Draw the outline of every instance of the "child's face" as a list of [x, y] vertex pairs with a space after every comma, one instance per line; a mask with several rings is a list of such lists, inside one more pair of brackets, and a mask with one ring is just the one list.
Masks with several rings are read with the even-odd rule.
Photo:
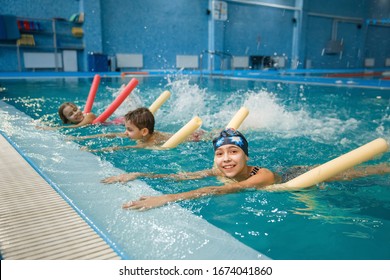
[[231, 178], [239, 177], [241, 175], [245, 175], [247, 164], [248, 157], [245, 154], [242, 149], [237, 146], [233, 145], [224, 145], [215, 150], [214, 161], [218, 168], [226, 177]]
[[67, 105], [63, 110], [63, 114], [71, 123], [76, 124], [80, 123], [84, 118], [84, 116], [80, 109], [76, 106], [71, 105]]
[[126, 129], [125, 134], [131, 139], [135, 140], [139, 140], [146, 136], [145, 133], [144, 129], [140, 129], [136, 126], [130, 121], [125, 121], [125, 125]]

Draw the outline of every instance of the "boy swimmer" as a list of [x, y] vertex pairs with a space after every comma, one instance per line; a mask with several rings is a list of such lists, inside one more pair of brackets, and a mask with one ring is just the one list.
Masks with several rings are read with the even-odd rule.
[[[124, 135], [131, 139], [136, 141], [136, 145], [128, 146], [120, 146], [104, 148], [99, 150], [93, 150], [93, 152], [100, 151], [113, 151], [122, 149], [137, 148], [141, 148], [156, 147], [160, 146], [166, 142], [173, 134], [169, 133], [161, 132], [155, 130], [155, 119], [152, 113], [148, 108], [142, 107], [129, 112], [125, 116], [125, 126], [126, 130]], [[199, 141], [203, 133], [199, 132], [195, 133], [189, 137], [188, 141]]]

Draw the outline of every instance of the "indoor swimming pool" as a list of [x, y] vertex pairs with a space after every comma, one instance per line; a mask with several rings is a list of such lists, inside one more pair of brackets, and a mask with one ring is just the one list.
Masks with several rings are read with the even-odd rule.
[[[124, 138], [75, 140], [71, 137], [124, 131], [123, 125], [97, 125], [75, 129], [41, 130], [37, 126], [61, 126], [57, 112], [59, 105], [66, 101], [72, 101], [83, 108], [87, 98], [92, 78], [67, 77], [63, 78], [1, 79], [1, 86], [6, 89], [0, 93], [0, 132], [10, 139], [47, 179], [111, 245], [124, 259], [252, 259], [265, 258], [289, 260], [312, 259], [358, 259], [373, 260], [390, 258], [390, 175], [374, 176], [343, 182], [324, 183], [303, 191], [274, 193], [254, 190], [229, 195], [209, 197], [177, 203], [143, 212], [124, 210], [120, 207], [124, 202], [137, 199], [141, 196], [186, 191], [205, 186], [223, 184], [213, 178], [188, 181], [176, 181], [164, 179], [141, 179], [131, 182], [106, 185], [100, 182], [103, 178], [127, 172], [173, 173], [195, 171], [212, 167], [214, 151], [210, 141], [186, 142], [171, 150], [131, 149], [108, 152], [90, 152], [85, 149], [97, 150], [103, 147], [133, 145], [133, 141]], [[137, 107], [148, 107], [165, 90], [171, 91], [171, 98], [156, 112], [156, 131], [175, 132], [195, 116], [199, 116], [203, 122], [201, 129], [212, 132], [224, 128], [236, 111], [244, 105], [250, 113], [239, 129], [248, 139], [250, 164], [277, 170], [296, 165], [313, 165], [325, 162], [380, 137], [390, 141], [390, 88], [348, 86], [320, 85], [294, 82], [289, 83], [240, 78], [176, 75], [138, 76], [139, 85], [111, 117], [118, 117]], [[118, 94], [121, 85], [127, 83], [131, 77], [103, 77], [92, 110], [97, 114], [102, 112]], [[390, 152], [365, 164], [389, 162]]]

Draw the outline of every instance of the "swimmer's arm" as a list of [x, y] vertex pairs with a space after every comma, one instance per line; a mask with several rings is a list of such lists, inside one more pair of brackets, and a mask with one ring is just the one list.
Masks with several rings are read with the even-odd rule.
[[77, 128], [85, 126], [92, 124], [93, 121], [97, 118], [95, 114], [91, 113], [89, 113], [85, 115], [83, 120], [79, 123], [78, 124], [62, 126], [58, 127], [59, 128], [64, 128], [68, 129], [73, 128]]
[[390, 163], [380, 163], [382, 164], [363, 166], [359, 166], [353, 167], [344, 171], [344, 172], [337, 174], [334, 176], [326, 180], [326, 182], [339, 181], [349, 181], [358, 178], [365, 177], [373, 175], [381, 175], [390, 174]]
[[109, 147], [100, 149], [96, 149], [92, 150], [93, 149], [87, 149], [87, 151], [96, 153], [97, 152], [111, 152], [120, 150], [131, 149], [138, 148], [142, 148], [141, 146], [137, 145], [132, 145], [128, 146], [121, 146]]
[[275, 178], [273, 173], [270, 170], [261, 168], [256, 175], [252, 176], [245, 180], [240, 182], [235, 183], [227, 184], [223, 186], [210, 186], [201, 188], [187, 192], [158, 196], [142, 197], [136, 201], [131, 201], [123, 204], [122, 207], [126, 209], [139, 210], [145, 210], [162, 206], [168, 203], [173, 202], [198, 198], [211, 195], [221, 195], [240, 192], [240, 191], [251, 188], [260, 188], [274, 183]]
[[187, 192], [173, 194], [169, 194], [158, 196], [142, 196], [139, 200], [135, 201], [130, 201], [123, 204], [122, 208], [126, 209], [137, 210], [145, 210], [155, 208], [162, 206], [171, 202], [175, 202], [185, 200], [194, 199], [206, 196], [213, 195], [219, 195], [238, 192], [243, 188], [238, 183], [221, 186], [210, 186], [201, 188]]
[[215, 169], [208, 169], [199, 171], [193, 172], [183, 172], [175, 174], [167, 174], [163, 177], [176, 180], [190, 180], [201, 179], [207, 177], [215, 176], [219, 175], [217, 174]]
[[107, 133], [105, 134], [99, 134], [83, 136], [75, 137], [71, 136], [66, 139], [71, 140], [82, 140], [98, 138], [112, 138], [119, 137], [124, 138], [128, 136], [124, 133]]
[[150, 178], [154, 179], [161, 178], [165, 178], [177, 180], [184, 180], [199, 179], [211, 176], [216, 176], [215, 171], [212, 169], [206, 169], [208, 170], [204, 170], [195, 172], [190, 172], [174, 174], [163, 174], [145, 173], [141, 173], [137, 172], [124, 174], [119, 175], [106, 178], [101, 181], [101, 182], [109, 184], [110, 183], [121, 182], [125, 182], [129, 181], [134, 180], [141, 177], [146, 178]]
[[37, 124], [36, 128], [38, 129], [47, 130], [54, 130], [66, 128], [67, 129], [72, 128], [76, 128], [92, 124], [92, 122], [98, 117], [92, 113], [88, 113], [80, 123], [72, 125], [67, 125], [55, 127], [45, 126], [46, 127], [38, 126]]
[[88, 125], [89, 124], [83, 124], [82, 126], [80, 122], [79, 124], [73, 125], [68, 125], [53, 127], [55, 126], [48, 126], [44, 127], [40, 126], [36, 126], [37, 129], [46, 130], [52, 130], [67, 129], [76, 128]]
[[85, 115], [83, 120], [80, 123], [72, 125], [66, 126], [61, 126], [61, 128], [76, 128], [92, 124], [93, 121], [97, 118], [95, 114], [91, 113], [89, 113]]
[[161, 147], [150, 145], [152, 144], [142, 143], [138, 143], [135, 145], [125, 146], [121, 146], [109, 147], [101, 149], [93, 150], [89, 150], [87, 151], [94, 152], [109, 152], [121, 150], [128, 149], [153, 149], [160, 150], [161, 148]]
[[48, 126], [44, 126], [36, 125], [35, 127], [36, 129], [45, 130], [57, 130], [63, 127], [56, 127]]
[[47, 122], [43, 123], [40, 123], [36, 125], [35, 126], [36, 129], [45, 130], [58, 130], [67, 126], [52, 126]]

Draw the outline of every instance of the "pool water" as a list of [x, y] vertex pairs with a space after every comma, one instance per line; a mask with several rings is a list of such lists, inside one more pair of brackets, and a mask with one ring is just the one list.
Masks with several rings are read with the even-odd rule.
[[[51, 179], [80, 210], [130, 258], [148, 259], [216, 258], [211, 252], [202, 252], [201, 257], [192, 255], [195, 248], [207, 248], [206, 243], [221, 233], [227, 240], [231, 237], [249, 248], [243, 256], [231, 254], [228, 258], [254, 258], [253, 250], [274, 259], [390, 259], [390, 176], [374, 176], [347, 182], [324, 183], [304, 191], [296, 192], [271, 193], [251, 190], [236, 194], [187, 201], [145, 212], [126, 211], [121, 209], [121, 203], [145, 195], [186, 191], [204, 186], [222, 184], [213, 178], [181, 182], [162, 179], [142, 179], [124, 184], [105, 185], [98, 183], [100, 179], [125, 172], [177, 173], [183, 171], [195, 171], [213, 167], [213, 150], [210, 142], [184, 143], [172, 150], [124, 150], [111, 153], [79, 151], [85, 146], [95, 149], [116, 145], [130, 145], [135, 143], [128, 139], [93, 139], [73, 142], [66, 137], [111, 132], [122, 132], [124, 126], [104, 125], [67, 130], [45, 131], [36, 129], [35, 125], [42, 123], [61, 125], [56, 110], [64, 101], [73, 101], [80, 106], [84, 106], [92, 79], [81, 78], [41, 80], [4, 80], [1, 85], [8, 89], [0, 95], [3, 101], [35, 120], [26, 125], [25, 118], [10, 110], [1, 110], [0, 130], [11, 138]], [[242, 105], [251, 112], [240, 128], [249, 141], [250, 164], [262, 166], [274, 170], [289, 166], [321, 164], [379, 137], [390, 140], [390, 89], [383, 89], [266, 82], [258, 80], [179, 76], [136, 77], [141, 83], [113, 116], [120, 116], [137, 107], [148, 106], [165, 90], [171, 90], [172, 96], [156, 113], [156, 129], [160, 131], [175, 132], [197, 114], [203, 121], [202, 130], [213, 131], [223, 128]], [[92, 111], [99, 115], [117, 95], [121, 85], [131, 79], [103, 78]], [[217, 230], [206, 238], [197, 237], [202, 230], [198, 224], [196, 230], [183, 223], [184, 218], [194, 214], [200, 224], [212, 224]], [[366, 164], [389, 162], [390, 152]], [[170, 226], [158, 224], [164, 219]], [[150, 237], [140, 238], [146, 232]], [[86, 169], [92, 177], [85, 176]]]

